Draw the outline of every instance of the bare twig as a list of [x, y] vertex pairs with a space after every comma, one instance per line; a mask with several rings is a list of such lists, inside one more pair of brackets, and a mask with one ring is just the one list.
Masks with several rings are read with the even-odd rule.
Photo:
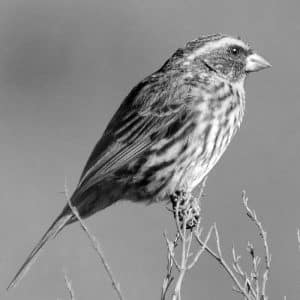
[[254, 210], [251, 210], [248, 206], [248, 199], [246, 196], [246, 194], [244, 190], [242, 196], [244, 206], [246, 209], [248, 217], [255, 223], [259, 231], [259, 233], [263, 241], [264, 246], [265, 250], [265, 270], [263, 274], [262, 286], [261, 291], [261, 296], [260, 298], [258, 294], [259, 299], [263, 300], [267, 300], [268, 298], [266, 295], [266, 286], [268, 279], [271, 263], [271, 255], [269, 249], [267, 238], [267, 233], [264, 229], [261, 222], [258, 219]]
[[[249, 293], [247, 289], [248, 289], [247, 285], [247, 281], [246, 279], [244, 283], [241, 283], [227, 264], [224, 259], [222, 254], [218, 230], [216, 224], [214, 224], [214, 228], [216, 239], [217, 248], [218, 254], [218, 260], [225, 269], [230, 276], [234, 282], [235, 285], [238, 289], [244, 296], [247, 300], [251, 300], [253, 299]], [[235, 262], [239, 274], [243, 275], [244, 273], [238, 263], [238, 258]]]
[[[265, 266], [263, 274], [261, 276], [259, 268], [261, 259], [255, 255], [255, 250], [253, 245], [249, 241], [247, 249], [251, 259], [252, 269], [249, 275], [243, 270], [239, 263], [241, 257], [237, 255], [234, 247], [232, 247], [232, 259], [233, 257], [232, 270], [225, 260], [222, 253], [219, 234], [216, 224], [215, 223], [213, 228], [215, 235], [217, 252], [214, 251], [206, 245], [205, 251], [218, 262], [234, 282], [233, 290], [241, 295], [248, 300], [267, 300], [266, 291], [266, 286], [270, 269], [271, 261], [271, 257], [267, 240], [267, 234], [264, 230], [262, 224], [258, 219], [254, 210], [251, 210], [248, 205], [248, 199], [243, 191], [243, 203], [248, 216], [256, 225], [259, 231], [259, 235], [262, 237], [265, 251]], [[201, 237], [196, 235], [196, 239], [202, 247], [205, 243], [201, 238]], [[262, 276], [262, 284], [258, 279]], [[299, 235], [299, 244], [300, 242], [300, 232]]]
[[72, 283], [67, 274], [66, 270], [64, 270], [64, 278], [68, 292], [69, 292], [70, 300], [75, 300], [75, 295], [74, 291], [72, 287]]
[[193, 261], [189, 264], [188, 269], [190, 269], [194, 267], [194, 266], [198, 261], [202, 253], [206, 250], [207, 246], [207, 244], [211, 236], [212, 232], [214, 228], [212, 225], [211, 228], [209, 230], [208, 235], [207, 233], [206, 238], [197, 253], [194, 257]]
[[65, 188], [64, 192], [69, 206], [71, 209], [73, 214], [75, 215], [79, 222], [82, 228], [88, 237], [90, 241], [92, 246], [95, 250], [103, 265], [111, 281], [113, 288], [117, 294], [117, 295], [120, 300], [124, 300], [124, 298], [121, 292], [120, 286], [118, 282], [116, 280], [106, 259], [98, 241], [95, 236], [91, 233], [80, 216], [76, 208], [72, 204], [70, 200], [69, 194], [66, 182], [65, 183]]
[[166, 233], [164, 231], [164, 235], [167, 245], [168, 249], [167, 262], [167, 273], [165, 278], [164, 278], [161, 295], [161, 300], [165, 300], [166, 299], [166, 295], [169, 288], [174, 279], [174, 275], [173, 277], [172, 274], [173, 263], [177, 264], [176, 260], [174, 256], [174, 249], [176, 246], [176, 241], [170, 242], [167, 237]]

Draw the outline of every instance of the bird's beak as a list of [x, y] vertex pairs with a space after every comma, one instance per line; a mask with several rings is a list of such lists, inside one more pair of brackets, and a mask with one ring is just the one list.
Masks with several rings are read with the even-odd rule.
[[246, 58], [246, 68], [245, 66], [246, 72], [253, 72], [258, 71], [271, 67], [271, 64], [262, 57], [255, 53], [251, 54]]

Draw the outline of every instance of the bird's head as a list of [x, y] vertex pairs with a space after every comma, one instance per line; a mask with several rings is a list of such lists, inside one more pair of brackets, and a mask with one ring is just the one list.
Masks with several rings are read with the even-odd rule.
[[177, 51], [174, 56], [179, 58], [181, 55], [181, 63], [186, 66], [190, 65], [202, 68], [204, 67], [210, 71], [215, 72], [231, 81], [238, 81], [245, 78], [248, 73], [258, 71], [272, 66], [264, 58], [254, 52], [254, 50], [246, 43], [240, 39], [221, 34], [216, 34], [214, 35], [204, 36], [187, 43], [185, 47]]

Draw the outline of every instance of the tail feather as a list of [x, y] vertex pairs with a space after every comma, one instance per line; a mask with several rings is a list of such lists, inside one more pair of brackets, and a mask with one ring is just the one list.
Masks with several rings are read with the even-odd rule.
[[38, 255], [43, 246], [45, 245], [48, 240], [55, 237], [69, 222], [72, 218], [72, 213], [66, 214], [63, 212], [53, 223], [46, 232], [35, 247], [34, 248], [29, 255], [10, 283], [7, 288], [7, 290], [11, 289], [16, 286], [19, 281], [24, 277], [31, 267]]

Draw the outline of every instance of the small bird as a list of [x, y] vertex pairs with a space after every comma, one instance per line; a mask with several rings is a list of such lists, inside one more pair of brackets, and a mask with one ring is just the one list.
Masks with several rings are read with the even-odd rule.
[[[200, 37], [187, 43], [183, 48], [179, 48], [163, 65], [159, 70], [148, 76], [134, 87], [122, 103], [94, 148], [84, 168], [78, 184], [70, 199], [71, 203], [78, 211], [82, 218], [88, 217], [122, 199], [126, 199], [136, 202], [152, 203], [169, 200], [171, 195], [181, 190], [192, 191], [203, 179], [215, 165], [222, 155], [241, 124], [245, 109], [245, 99], [244, 82], [247, 75], [251, 72], [262, 70], [271, 66], [266, 60], [254, 52], [250, 46], [239, 38], [235, 38], [222, 34], [215, 34]], [[23, 276], [40, 250], [49, 239], [54, 237], [66, 226], [78, 220], [67, 204], [32, 251], [7, 288], [13, 287]]]

